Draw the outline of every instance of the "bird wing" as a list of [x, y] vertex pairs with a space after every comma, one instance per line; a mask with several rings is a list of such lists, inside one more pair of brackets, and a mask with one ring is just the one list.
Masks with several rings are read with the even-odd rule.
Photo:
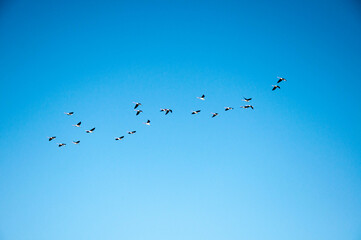
[[90, 131], [94, 131], [95, 129], [95, 127], [90, 130]]

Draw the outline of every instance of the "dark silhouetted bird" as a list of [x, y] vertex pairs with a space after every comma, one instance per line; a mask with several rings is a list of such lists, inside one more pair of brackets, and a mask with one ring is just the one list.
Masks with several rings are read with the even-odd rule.
[[162, 109], [159, 111], [164, 112], [165, 112], [165, 114], [166, 116], [169, 112], [172, 113], [172, 110], [170, 109]]
[[75, 125], [72, 126], [79, 127], [80, 127], [81, 123], [80, 121], [79, 123], [78, 123]]
[[191, 115], [192, 114], [197, 114], [201, 112], [201, 110], [196, 110], [198, 111], [192, 111]]
[[73, 141], [74, 145], [75, 143], [76, 145], [80, 143], [79, 139], [78, 141]]
[[273, 87], [272, 91], [276, 90], [277, 88], [280, 89], [280, 86], [276, 85], [272, 85]]
[[234, 109], [231, 107], [225, 107], [225, 111], [228, 111]]
[[241, 101], [249, 102], [253, 99], [251, 98], [247, 98], [243, 97], [245, 98]]
[[74, 114], [74, 112], [63, 112], [67, 115], [70, 116]]
[[86, 130], [86, 133], [92, 133], [95, 129], [95, 127], [89, 130]]
[[55, 136], [51, 137], [47, 137], [49, 138], [49, 141], [51, 141], [57, 137]]
[[128, 131], [128, 134], [135, 134], [137, 132], [135, 131]]
[[120, 136], [122, 137], [118, 137], [114, 139], [116, 140], [119, 141], [117, 140], [122, 140], [124, 137], [125, 136]]
[[64, 143], [58, 143], [58, 147], [61, 147], [67, 145]]
[[219, 113], [212, 113], [212, 118], [216, 117], [218, 114]]
[[144, 111], [141, 110], [134, 110], [136, 111], [136, 115], [138, 115], [142, 112]]
[[280, 80], [277, 81], [277, 83], [281, 83], [283, 81], [288, 81], [286, 79], [281, 77], [276, 77]]
[[196, 97], [199, 99], [204, 101], [205, 99], [205, 95], [204, 94], [200, 97]]
[[249, 108], [253, 109], [255, 108], [251, 105], [244, 105], [246, 106], [242, 106], [240, 107], [246, 109]]
[[146, 120], [148, 121], [143, 124], [145, 124], [149, 126], [150, 126], [150, 122], [152, 121], [148, 120]]
[[135, 109], [139, 106], [143, 104], [136, 102], [132, 102], [135, 103], [134, 109]]

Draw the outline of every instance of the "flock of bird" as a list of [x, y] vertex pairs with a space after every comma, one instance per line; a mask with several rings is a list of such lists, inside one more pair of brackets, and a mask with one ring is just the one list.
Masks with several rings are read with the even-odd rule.
[[[136, 116], [137, 116], [144, 111], [141, 110], [136, 108], [142, 105], [141, 103], [137, 102], [132, 102], [135, 104], [134, 109], [135, 113], [136, 111]], [[159, 112], [164, 112], [165, 114], [166, 115], [173, 112], [172, 109], [165, 108], [161, 108]], [[247, 104], [249, 105], [240, 106], [240, 107], [245, 109], [249, 108], [254, 109], [253, 105]], [[281, 77], [277, 77], [278, 79], [277, 84], [282, 83], [280, 82], [286, 81], [286, 79]], [[275, 91], [276, 89], [280, 89], [280, 85], [272, 85], [272, 91]], [[248, 103], [253, 99], [251, 98], [247, 98], [243, 97], [242, 101]], [[94, 127], [89, 130], [86, 130], [86, 133], [90, 133], [89, 134], [94, 132], [96, 128]], [[202, 111], [200, 110], [196, 110], [191, 112], [192, 115], [198, 114]], [[122, 136], [114, 138], [117, 141], [122, 140], [126, 136]], [[71, 126], [77, 127], [81, 127], [82, 122], [81, 121], [76, 124]], [[74, 115], [74, 112], [65, 112], [66, 116], [70, 116]], [[205, 100], [205, 96], [204, 94], [200, 97], [196, 97], [199, 99], [203, 101]], [[57, 138], [56, 137], [56, 136], [48, 137], [49, 142]], [[57, 143], [58, 147], [66, 146], [66, 143]], [[233, 107], [225, 107], [225, 111], [228, 111], [233, 109]], [[219, 115], [219, 113], [212, 113], [212, 118], [213, 118]], [[143, 123], [150, 127], [150, 120], [146, 120], [148, 121], [147, 122]], [[128, 131], [128, 135], [129, 133], [131, 135], [136, 133], [136, 131]], [[80, 140], [76, 141], [71, 142], [76, 145], [80, 143]]]

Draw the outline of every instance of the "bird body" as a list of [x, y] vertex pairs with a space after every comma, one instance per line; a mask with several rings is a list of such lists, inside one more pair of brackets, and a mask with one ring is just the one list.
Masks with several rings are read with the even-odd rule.
[[143, 123], [149, 126], [150, 126], [150, 120], [147, 120], [148, 121], [145, 123]]
[[165, 113], [166, 116], [169, 112], [172, 113], [172, 111], [173, 110], [169, 109], [164, 108], [164, 109], [159, 110], [162, 112], [166, 112]]
[[128, 131], [128, 134], [135, 134], [137, 132], [135, 131]]
[[201, 112], [201, 110], [196, 110], [198, 111], [192, 111], [191, 115], [192, 114], [197, 114]]
[[212, 113], [212, 118], [216, 117], [218, 114], [219, 113]]
[[273, 87], [272, 91], [276, 90], [277, 88], [280, 89], [280, 86], [276, 85], [272, 85]]
[[61, 147], [67, 145], [64, 143], [58, 143], [58, 147]]
[[78, 123], [75, 125], [72, 126], [79, 127], [80, 127], [81, 123], [80, 121], [79, 123]]
[[279, 83], [283, 81], [288, 81], [286, 79], [281, 77], [277, 77], [279, 80], [276, 82]]
[[138, 115], [142, 112], [144, 111], [141, 110], [134, 110], [136, 111], [136, 115]]
[[249, 108], [253, 109], [255, 108], [251, 105], [244, 105], [246, 106], [242, 106], [240, 107], [246, 109]]
[[143, 104], [136, 102], [132, 102], [135, 103], [134, 109], [135, 109], [139, 106]]
[[76, 145], [80, 143], [79, 139], [78, 141], [73, 141], [74, 145], [75, 143]]
[[57, 137], [55, 136], [51, 137], [47, 137], [49, 138], [49, 141], [51, 141]]
[[95, 127], [89, 130], [86, 130], [86, 133], [92, 133], [95, 129]]
[[204, 101], [205, 99], [205, 95], [204, 94], [200, 97], [196, 97], [199, 99]]
[[225, 107], [225, 111], [228, 111], [234, 109], [231, 107]]
[[74, 112], [63, 112], [67, 115], [70, 116], [74, 114]]
[[119, 137], [115, 138], [116, 141], [120, 140], [124, 138], [124, 136]]

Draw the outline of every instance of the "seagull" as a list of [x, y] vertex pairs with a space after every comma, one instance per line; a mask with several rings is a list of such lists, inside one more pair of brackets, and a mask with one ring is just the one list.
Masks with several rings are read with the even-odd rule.
[[165, 115], [167, 115], [170, 111], [172, 114], [172, 110], [170, 109], [162, 109], [159, 111], [163, 112], [161, 111], [165, 112]]
[[278, 87], [280, 90], [280, 86], [276, 85], [272, 85], [273, 87], [272, 91], [276, 90]]
[[197, 113], [201, 112], [201, 110], [196, 110], [198, 111], [192, 111], [191, 115], [192, 114], [199, 114]]
[[146, 123], [143, 123], [147, 125], [150, 126], [150, 122], [152, 121], [148, 120], [147, 121]]
[[249, 102], [253, 99], [252, 98], [248, 98], [242, 97], [245, 98], [241, 101]]
[[204, 94], [200, 97], [196, 97], [201, 100], [205, 100], [205, 96]]
[[79, 139], [78, 141], [73, 141], [74, 145], [75, 143], [76, 145], [80, 143]]
[[58, 143], [58, 147], [61, 147], [67, 145], [64, 143]]
[[139, 106], [143, 104], [136, 102], [132, 102], [136, 104], [135, 105], [134, 109], [135, 109]]
[[138, 115], [142, 112], [144, 111], [141, 110], [134, 110], [138, 113], [135, 114]]
[[51, 141], [57, 137], [55, 136], [51, 137], [47, 137], [49, 138], [49, 141]]
[[92, 133], [95, 129], [95, 127], [89, 130], [86, 130], [86, 133]]
[[234, 108], [230, 107], [225, 107], [225, 111], [232, 110]]
[[137, 132], [135, 131], [128, 131], [128, 134], [135, 134]]
[[117, 141], [123, 139], [124, 137], [125, 136], [120, 136], [122, 137], [118, 137], [114, 139], [117, 140]]
[[75, 125], [72, 126], [79, 127], [80, 127], [81, 123], [80, 121], [79, 123], [78, 123]]
[[277, 77], [279, 80], [276, 82], [279, 83], [283, 81], [288, 81], [286, 79], [281, 77]]
[[212, 118], [216, 117], [218, 114], [219, 113], [212, 113]]
[[73, 115], [75, 113], [73, 112], [65, 112], [63, 113], [69, 116]]
[[246, 108], [244, 109], [250, 108], [254, 109], [255, 108], [251, 105], [244, 105], [246, 106], [241, 106], [241, 108]]

